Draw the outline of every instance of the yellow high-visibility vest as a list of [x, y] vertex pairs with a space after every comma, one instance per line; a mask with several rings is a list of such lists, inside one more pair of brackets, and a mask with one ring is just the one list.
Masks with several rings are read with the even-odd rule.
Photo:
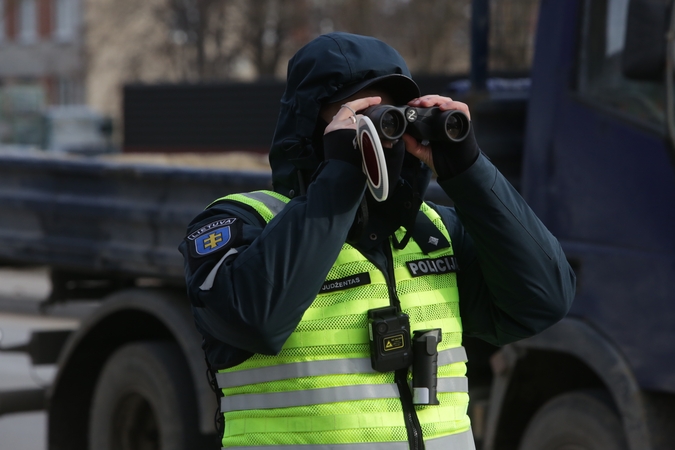
[[[408, 449], [408, 439], [398, 390], [393, 373], [380, 373], [371, 369], [367, 310], [390, 305], [389, 291], [384, 274], [351, 245], [345, 244], [326, 278], [325, 284], [277, 356], [257, 354], [237, 366], [219, 371], [216, 378], [222, 391], [221, 410], [226, 421], [222, 444], [224, 448], [244, 448], [325, 450]], [[466, 450], [475, 448], [467, 412], [469, 396], [466, 374], [466, 352], [461, 345], [462, 335], [456, 275], [448, 270], [447, 264], [453, 253], [452, 246], [425, 254], [412, 238], [403, 250], [392, 248], [395, 287], [403, 312], [409, 315], [411, 331], [442, 328], [442, 340], [438, 346], [438, 405], [415, 405], [427, 449]], [[257, 191], [252, 193], [229, 195], [220, 200], [240, 202], [254, 208], [267, 223], [285, 206], [289, 199], [272, 191]], [[425, 203], [420, 208], [450, 243], [450, 236], [438, 214]], [[406, 229], [397, 230], [397, 239], [402, 239]]]

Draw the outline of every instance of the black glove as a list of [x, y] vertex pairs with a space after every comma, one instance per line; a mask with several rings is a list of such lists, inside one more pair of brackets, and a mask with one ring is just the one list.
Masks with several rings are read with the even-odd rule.
[[460, 142], [440, 142], [436, 141], [431, 143], [433, 163], [437, 174], [440, 181], [459, 175], [471, 166], [478, 158], [480, 151], [475, 138], [473, 126], [471, 124], [467, 137]]
[[[323, 136], [324, 160], [335, 159], [345, 161], [360, 168], [362, 167], [362, 156], [360, 150], [354, 147], [355, 131], [350, 129], [339, 129], [331, 132]], [[387, 167], [389, 186], [390, 192], [397, 186], [400, 176], [405, 154], [406, 154], [404, 140], [400, 140], [390, 148], [383, 148]]]
[[354, 129], [339, 129], [323, 135], [324, 160], [334, 159], [341, 160], [349, 163], [359, 168], [362, 168], [362, 157], [360, 151], [354, 145], [356, 134]]
[[401, 139], [390, 148], [383, 148], [383, 150], [387, 166], [390, 196], [392, 194], [399, 181], [404, 160], [406, 153], [405, 142]]

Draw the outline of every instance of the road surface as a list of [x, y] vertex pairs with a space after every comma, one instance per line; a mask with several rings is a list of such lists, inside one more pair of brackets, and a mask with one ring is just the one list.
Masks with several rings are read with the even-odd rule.
[[[29, 342], [32, 330], [50, 330], [75, 329], [80, 320], [67, 314], [48, 315], [39, 309], [40, 303], [48, 297], [51, 289], [47, 270], [38, 268], [14, 269], [0, 268], [0, 350], [4, 350]], [[1, 415], [0, 420], [0, 450], [46, 450], [47, 413], [42, 411]], [[0, 386], [0, 391], [46, 387], [52, 382], [56, 371], [53, 365], [34, 366], [29, 356], [23, 353], [0, 351]]]

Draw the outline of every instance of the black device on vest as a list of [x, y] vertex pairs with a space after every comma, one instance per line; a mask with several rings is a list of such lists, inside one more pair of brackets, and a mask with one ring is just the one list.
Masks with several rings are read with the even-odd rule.
[[373, 369], [380, 372], [389, 372], [408, 367], [412, 364], [413, 358], [411, 346], [409, 317], [393, 306], [379, 308], [368, 310], [368, 319], [370, 343], [371, 364]]
[[413, 333], [412, 346], [414, 355], [412, 388], [413, 388], [413, 404], [438, 405], [437, 390], [438, 352], [437, 348], [442, 339], [442, 330], [438, 328], [437, 329], [421, 330], [417, 330]]

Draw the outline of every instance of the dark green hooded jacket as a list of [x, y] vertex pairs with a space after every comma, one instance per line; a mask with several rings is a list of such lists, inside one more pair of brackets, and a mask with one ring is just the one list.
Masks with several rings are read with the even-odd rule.
[[[269, 158], [272, 170], [274, 190], [288, 196], [291, 190], [294, 196], [305, 192], [298, 180], [298, 170], [303, 181], [308, 182], [323, 159], [321, 139], [325, 125], [317, 128], [317, 120], [321, 106], [332, 99], [343, 88], [365, 80], [395, 74], [410, 76], [406, 63], [398, 53], [383, 42], [373, 38], [342, 33], [332, 33], [320, 37], [300, 50], [289, 62], [286, 90], [282, 98], [279, 118], [275, 132]], [[410, 98], [402, 98], [406, 103]]]
[[[390, 234], [402, 224], [422, 236], [427, 225], [415, 214], [429, 180], [429, 169], [413, 158], [407, 158], [401, 173], [401, 179], [386, 206], [365, 202], [365, 178], [359, 165], [340, 159], [324, 158], [324, 147], [351, 146], [353, 135], [340, 131], [321, 137], [324, 125], [318, 117], [321, 106], [347, 85], [388, 74], [410, 75], [404, 61], [392, 48], [375, 39], [341, 33], [320, 36], [298, 52], [289, 63], [288, 81], [270, 154], [274, 189], [293, 199], [267, 226], [252, 209], [225, 200], [209, 207], [189, 224], [188, 235], [207, 226], [228, 223], [230, 235], [225, 245], [201, 255], [188, 237], [179, 247], [186, 260], [186, 279], [196, 324], [204, 339], [204, 349], [214, 370], [239, 364], [254, 353], [273, 354], [279, 351], [319, 291], [344, 242], [348, 240], [386, 274]], [[459, 173], [438, 182], [455, 204], [454, 208], [433, 205], [446, 224], [460, 269], [457, 275], [464, 335], [477, 337], [497, 346], [534, 335], [560, 320], [567, 312], [574, 296], [575, 277], [558, 243], [515, 190], [482, 154]], [[370, 206], [369, 220], [360, 233], [353, 235], [355, 218], [365, 205]], [[205, 284], [209, 274], [216, 275]]]

